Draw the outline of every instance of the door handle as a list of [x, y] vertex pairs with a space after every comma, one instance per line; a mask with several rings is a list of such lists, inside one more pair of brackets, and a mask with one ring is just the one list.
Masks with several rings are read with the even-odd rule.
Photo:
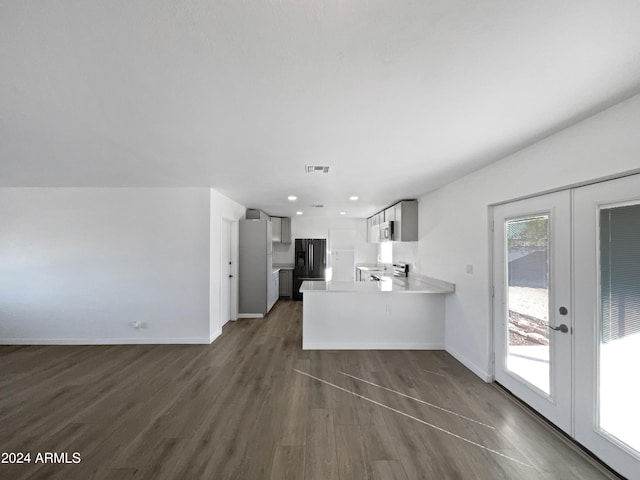
[[569, 331], [569, 329], [566, 324], [560, 324], [559, 326], [555, 327], [549, 325], [550, 330], [559, 331], [563, 333], [568, 333]]
[[228, 276], [229, 278], [233, 278], [233, 275], [229, 274]]

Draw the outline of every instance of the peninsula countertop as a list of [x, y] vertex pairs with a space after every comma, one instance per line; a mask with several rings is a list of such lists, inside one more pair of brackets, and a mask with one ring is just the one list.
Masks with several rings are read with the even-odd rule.
[[426, 277], [404, 277], [382, 276], [380, 281], [340, 282], [307, 281], [303, 282], [300, 288], [300, 292], [305, 293], [332, 292], [373, 293], [377, 292], [384, 293], [407, 293], [447, 294], [454, 293], [456, 285], [439, 280]]

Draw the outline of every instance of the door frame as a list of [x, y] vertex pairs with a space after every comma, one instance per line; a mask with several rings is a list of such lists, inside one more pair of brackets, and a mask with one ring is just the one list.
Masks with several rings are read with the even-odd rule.
[[[519, 219], [549, 213], [550, 279], [548, 294], [549, 307], [548, 314], [548, 322], [552, 327], [564, 322], [572, 329], [573, 325], [573, 304], [570, 285], [572, 280], [571, 245], [571, 191], [562, 190], [502, 203], [491, 207], [490, 234], [492, 238], [492, 257], [490, 284], [490, 298], [492, 318], [491, 329], [492, 354], [491, 361], [493, 382], [497, 379], [498, 348], [497, 340], [498, 316], [501, 323], [506, 321], [502, 317], [503, 309], [498, 303], [499, 299], [506, 302], [506, 277], [506, 264], [499, 259], [505, 251], [497, 252], [499, 246], [503, 251], [506, 245], [497, 243], [498, 234], [503, 231], [503, 225], [495, 225], [498, 208], [503, 208], [502, 215], [505, 219]], [[563, 333], [550, 331], [549, 357], [549, 394], [545, 393], [527, 379], [508, 369], [505, 362], [502, 378], [503, 384], [517, 396], [550, 419], [561, 429], [569, 434], [573, 434], [573, 330], [568, 333]], [[569, 307], [570, 313], [568, 317], [558, 318], [557, 309], [560, 305]], [[570, 375], [570, 385], [560, 381], [563, 375]], [[500, 347], [500, 351], [506, 356], [509, 349]], [[501, 272], [497, 271], [498, 265], [502, 265], [505, 270]], [[508, 324], [504, 323], [504, 330], [508, 333]], [[565, 249], [566, 259], [561, 255]]]
[[[220, 300], [219, 311], [219, 328], [221, 329], [229, 321], [234, 321], [238, 319], [238, 298], [237, 294], [238, 290], [238, 221], [223, 217], [220, 224], [220, 250], [219, 254], [220, 262], [220, 281], [219, 296]], [[229, 319], [222, 319], [222, 282], [229, 282]], [[231, 260], [231, 268], [226, 268], [224, 264], [226, 255], [223, 251], [224, 242], [221, 240], [228, 225], [229, 231], [229, 257]], [[228, 276], [228, 274], [234, 275], [230, 282]]]

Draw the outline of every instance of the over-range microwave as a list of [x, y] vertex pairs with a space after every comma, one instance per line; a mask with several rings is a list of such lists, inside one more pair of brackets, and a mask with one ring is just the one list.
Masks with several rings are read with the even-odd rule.
[[394, 221], [389, 221], [383, 223], [379, 225], [379, 241], [394, 241]]

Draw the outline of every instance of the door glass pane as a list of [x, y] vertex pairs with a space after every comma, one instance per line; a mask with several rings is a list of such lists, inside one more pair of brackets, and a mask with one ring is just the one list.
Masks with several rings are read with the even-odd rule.
[[599, 392], [599, 423], [601, 428], [640, 453], [640, 416], [637, 411], [640, 406], [640, 382], [637, 377], [640, 364], [640, 205], [629, 205], [600, 210], [600, 291]]
[[507, 369], [546, 393], [550, 393], [550, 357], [548, 324], [549, 312], [549, 215], [531, 217], [506, 221], [507, 264], [508, 286], [507, 296], [508, 314], [508, 340]]

